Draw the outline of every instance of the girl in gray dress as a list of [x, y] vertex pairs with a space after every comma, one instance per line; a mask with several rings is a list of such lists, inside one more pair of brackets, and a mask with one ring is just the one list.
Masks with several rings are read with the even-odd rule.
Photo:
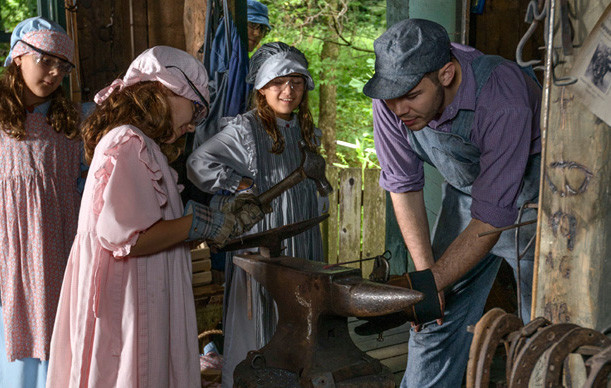
[[[265, 191], [294, 171], [300, 165], [301, 155], [298, 144], [303, 139], [311, 150], [316, 150], [320, 143], [321, 131], [314, 127], [308, 104], [308, 90], [313, 90], [314, 85], [305, 56], [297, 49], [280, 42], [264, 44], [252, 57], [247, 82], [254, 84], [253, 99], [254, 109], [234, 118], [223, 118], [220, 123], [222, 130], [193, 152], [187, 163], [188, 178], [201, 190], [211, 193], [222, 191], [237, 192], [255, 187], [260, 193]], [[250, 282], [252, 289], [252, 301], [247, 300], [247, 274], [232, 264], [232, 254], [228, 254], [225, 271], [225, 304], [223, 328], [224, 335], [222, 387], [233, 387], [233, 372], [238, 363], [245, 359], [248, 351], [262, 348], [270, 339], [274, 332], [277, 318], [273, 300], [254, 279]], [[304, 180], [271, 202], [273, 211], [252, 229], [250, 233], [256, 233], [318, 216], [318, 202], [315, 184], [310, 180]], [[318, 261], [323, 261], [322, 243], [320, 229], [316, 227], [283, 242], [283, 255], [300, 257]], [[248, 303], [252, 303], [252, 319], [247, 315]]]

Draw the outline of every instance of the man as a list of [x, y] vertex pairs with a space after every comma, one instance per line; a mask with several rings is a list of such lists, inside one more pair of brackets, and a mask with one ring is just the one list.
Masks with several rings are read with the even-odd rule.
[[[222, 117], [234, 117], [248, 109], [248, 99], [253, 86], [245, 82], [249, 62], [248, 53], [255, 49], [271, 28], [269, 22], [268, 7], [256, 0], [247, 0], [247, 6], [248, 52], [242, 43], [235, 25], [230, 16], [228, 29], [225, 24], [225, 18], [221, 19], [220, 23], [217, 28], [209, 52], [209, 59], [204, 58], [204, 63], [207, 67], [208, 73], [211, 81], [209, 86], [211, 98], [211, 106], [207, 121], [196, 129], [196, 133], [193, 140], [192, 150], [201, 145], [218, 131], [217, 122]], [[202, 50], [207, 50], [207, 45], [203, 45]], [[188, 187], [187, 191], [192, 191], [192, 187]], [[202, 201], [201, 197], [194, 199]]]
[[[400, 229], [418, 271], [430, 270], [445, 307], [444, 319], [413, 327], [410, 338], [407, 368], [400, 387], [461, 387], [472, 337], [465, 329], [478, 321], [502, 258], [517, 270], [513, 231], [478, 237], [478, 234], [515, 223], [520, 205], [537, 200], [539, 183], [540, 139], [539, 119], [541, 92], [538, 83], [515, 64], [496, 56], [486, 56], [471, 47], [450, 43], [448, 35], [443, 27], [431, 21], [413, 19], [400, 22], [390, 28], [375, 41], [375, 74], [364, 87], [364, 93], [373, 99], [374, 136], [377, 153], [382, 169], [379, 185], [390, 192]], [[423, 161], [437, 168], [444, 178], [442, 206], [434, 230], [431, 245], [422, 189], [424, 185]], [[529, 321], [533, 256], [532, 247], [520, 263], [521, 308], [523, 320]], [[535, 231], [534, 224], [521, 230], [521, 250]], [[533, 209], [524, 213], [523, 220], [537, 218]]]
[[258, 46], [260, 42], [271, 29], [270, 25], [269, 25], [268, 10], [267, 6], [255, 0], [247, 0], [247, 16], [248, 24], [247, 22], [248, 34], [248, 51], [251, 52]]
[[[247, 23], [248, 45], [248, 52], [252, 52], [271, 29], [269, 22], [268, 11], [268, 7], [256, 0], [247, 0]], [[210, 53], [210, 78], [215, 80], [216, 72], [225, 72], [228, 68], [230, 59], [226, 55], [226, 34], [224, 20], [218, 27], [215, 34]], [[235, 51], [237, 49], [239, 40], [234, 23], [230, 23], [231, 43]], [[248, 62], [246, 57], [246, 63]]]

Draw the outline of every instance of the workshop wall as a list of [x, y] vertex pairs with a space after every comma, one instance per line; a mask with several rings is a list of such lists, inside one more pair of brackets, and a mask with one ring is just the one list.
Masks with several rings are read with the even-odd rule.
[[[482, 14], [470, 14], [470, 44], [485, 53], [498, 55], [511, 60], [516, 60], [516, 47], [530, 25], [524, 21], [529, 0], [485, 0]], [[544, 53], [544, 32], [541, 24], [530, 39], [525, 44], [522, 57], [524, 60], [543, 59]], [[542, 79], [542, 72], [537, 74]], [[544, 1], [538, 1], [542, 5]]]
[[82, 100], [91, 101], [95, 92], [103, 88], [120, 75], [137, 55], [147, 48], [157, 45], [167, 45], [185, 49], [185, 39], [183, 23], [183, 15], [184, 5], [182, 1], [170, 2], [159, 0], [118, 0], [96, 1], [79, 1], [77, 16], [78, 35], [81, 63], [81, 88], [83, 92]]

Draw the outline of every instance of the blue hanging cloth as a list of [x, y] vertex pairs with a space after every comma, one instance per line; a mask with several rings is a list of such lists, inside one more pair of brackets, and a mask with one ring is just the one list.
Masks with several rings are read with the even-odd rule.
[[[207, 28], [205, 41], [203, 49], [204, 53], [204, 64], [208, 70], [210, 81], [209, 87], [211, 98], [210, 112], [205, 122], [196, 129], [193, 144], [191, 149], [195, 149], [209, 138], [218, 132], [218, 123], [221, 117], [233, 117], [246, 111], [248, 102], [248, 96], [253, 86], [246, 83], [245, 79], [248, 72], [248, 55], [246, 47], [241, 41], [236, 27], [231, 18], [227, 17], [218, 18], [219, 12], [209, 12], [206, 21]], [[216, 6], [216, 10], [221, 7], [217, 0], [209, 0], [208, 5], [209, 10]], [[229, 14], [226, 0], [223, 0], [222, 8], [225, 15]], [[210, 38], [212, 31], [215, 31], [213, 39]]]
[[[252, 89], [252, 85], [246, 83], [245, 79], [249, 68], [249, 60], [247, 51], [241, 41], [234, 23], [229, 19], [231, 35], [231, 53], [228, 63], [218, 63], [218, 70], [225, 66], [226, 70], [224, 75], [227, 79], [227, 91], [225, 95], [224, 116], [234, 117], [246, 111], [248, 95]], [[225, 21], [224, 19], [219, 29], [224, 28]], [[211, 59], [211, 71], [213, 63]]]

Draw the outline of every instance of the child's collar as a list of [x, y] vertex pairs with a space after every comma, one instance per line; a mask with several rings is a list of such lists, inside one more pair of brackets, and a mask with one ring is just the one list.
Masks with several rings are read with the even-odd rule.
[[25, 106], [26, 109], [28, 113], [37, 113], [41, 114], [46, 115], [47, 112], [51, 102], [51, 100], [48, 100], [40, 104], [36, 105]]

